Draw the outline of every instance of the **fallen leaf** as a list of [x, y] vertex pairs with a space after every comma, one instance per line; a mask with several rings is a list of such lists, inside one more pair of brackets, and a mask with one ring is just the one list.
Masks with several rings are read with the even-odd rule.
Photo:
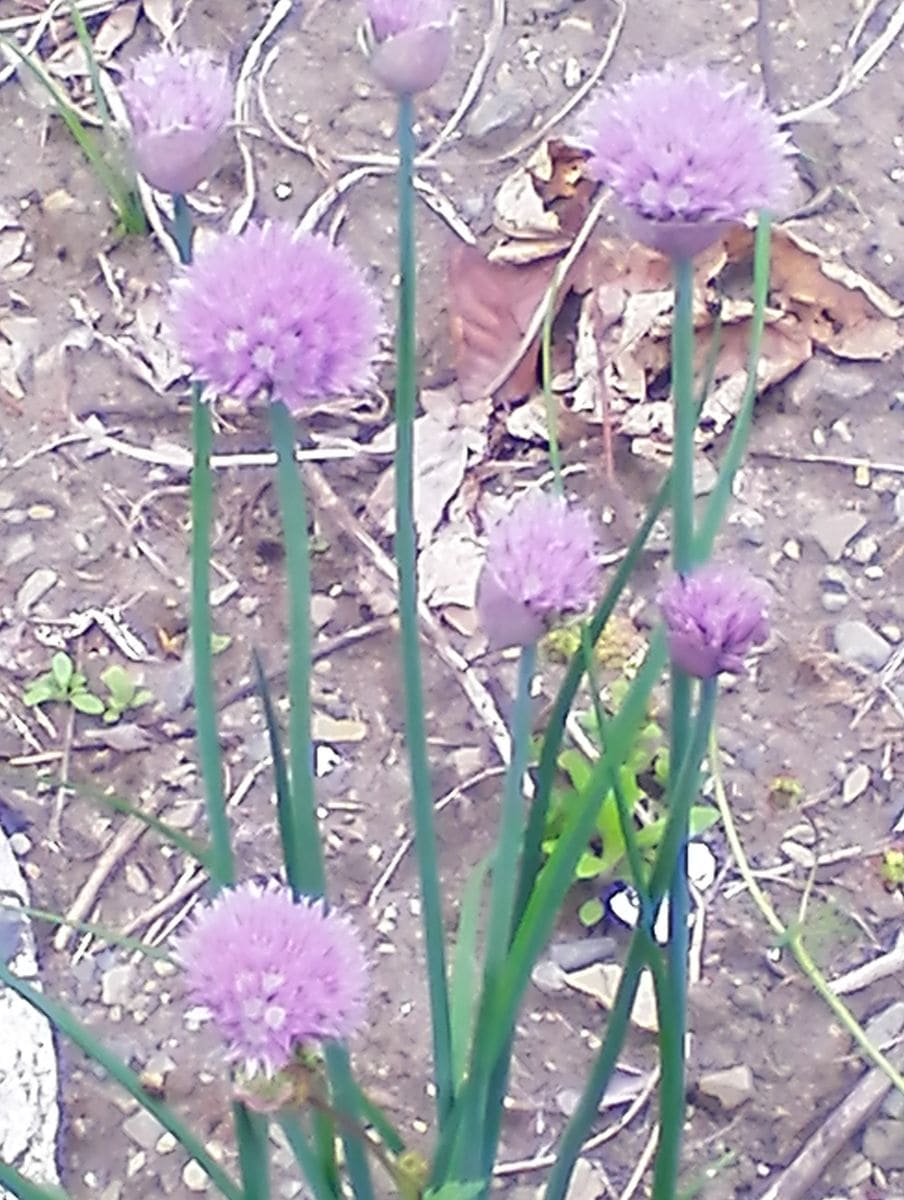
[[484, 550], [471, 525], [463, 522], [459, 525], [445, 527], [422, 553], [419, 560], [419, 577], [423, 599], [433, 607], [456, 606], [469, 609], [474, 607], [477, 582], [484, 559]]
[[136, 0], [129, 3], [119, 4], [101, 24], [93, 38], [93, 52], [97, 61], [105, 62], [133, 35], [141, 6]]
[[[596, 963], [580, 970], [565, 973], [565, 981], [569, 987], [594, 999], [609, 1011], [612, 1007], [623, 969], [615, 963]], [[649, 974], [646, 970], [642, 975], [631, 1016], [632, 1023], [639, 1028], [651, 1032], [657, 1032], [658, 1028], [654, 988]]]
[[[586, 173], [586, 152], [557, 139], [551, 139], [542, 143], [525, 165], [512, 172], [500, 187], [494, 202], [494, 224], [505, 235], [518, 241], [536, 241], [548, 248], [533, 247], [534, 257], [542, 257], [549, 253], [550, 239], [558, 239], [566, 245], [577, 232], [586, 216], [596, 185]], [[492, 255], [498, 261], [512, 261], [505, 258], [506, 248], [501, 248]], [[524, 254], [523, 246], [515, 251]]]
[[143, 11], [149, 22], [156, 27], [164, 43], [169, 43], [172, 39], [176, 29], [174, 7], [174, 0], [143, 0]]

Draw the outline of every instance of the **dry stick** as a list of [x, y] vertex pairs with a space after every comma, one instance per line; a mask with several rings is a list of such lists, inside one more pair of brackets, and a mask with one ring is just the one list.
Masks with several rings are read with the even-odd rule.
[[492, 395], [506, 383], [522, 359], [540, 335], [553, 292], [559, 282], [567, 278], [568, 273], [582, 251], [601, 216], [610, 193], [608, 189], [602, 189], [598, 194], [567, 253], [540, 301], [521, 340], [503, 367], [485, 389], [485, 395]]
[[829, 986], [836, 995], [844, 995], [864, 988], [881, 979], [904, 972], [904, 928], [898, 934], [895, 944], [892, 949], [830, 981]]
[[[85, 919], [92, 907], [105, 881], [133, 845], [137, 842], [148, 827], [143, 821], [131, 815], [124, 822], [97, 860], [96, 864], [65, 915], [67, 922], [79, 922]], [[53, 940], [54, 949], [60, 951], [65, 950], [75, 931], [70, 924], [58, 929]], [[156, 815], [162, 805], [162, 799], [152, 803], [148, 811], [150, 815]]]
[[[371, 889], [365, 902], [368, 909], [375, 909], [382, 895], [405, 856], [414, 844], [414, 836], [408, 833], [396, 849], [380, 876]], [[435, 803], [434, 811], [439, 814], [452, 802], [463, 797], [466, 792], [485, 780], [504, 773], [504, 767], [492, 766], [481, 770], [449, 791]]]
[[774, 108], [778, 99], [778, 94], [771, 50], [771, 39], [769, 27], [769, 0], [757, 0], [756, 36], [757, 53], [759, 60], [766, 104]]
[[484, 37], [484, 43], [481, 53], [469, 78], [458, 104], [445, 125], [431, 144], [416, 158], [415, 165], [419, 166], [430, 161], [457, 130], [462, 120], [479, 94], [490, 66], [495, 56], [506, 21], [506, 0], [492, 0], [492, 11], [491, 20]]
[[[508, 730], [487, 688], [481, 683], [465, 658], [453, 647], [437, 619], [424, 602], [419, 607], [420, 622], [430, 637], [439, 656], [455, 673], [462, 688], [475, 711], [486, 726], [503, 762], [508, 764], [511, 744]], [[398, 573], [393, 562], [335, 492], [323, 473], [314, 463], [306, 470], [306, 477], [315, 503], [330, 514], [343, 531], [367, 551], [382, 574], [395, 586]]]
[[825, 96], [801, 108], [780, 114], [779, 121], [783, 126], [800, 122], [831, 106], [861, 83], [896, 41], [904, 29], [904, 0], [902, 0], [881, 32], [849, 68], [845, 68], [834, 88]]
[[[851, 721], [849, 728], [852, 730], [856, 728], [871, 709], [880, 692], [887, 695], [890, 691], [889, 685], [894, 677], [904, 664], [904, 645], [902, 645], [891, 656], [881, 672], [875, 687], [861, 704]], [[891, 697], [893, 701], [897, 699], [891, 691]]]
[[602, 55], [595, 68], [584, 82], [555, 113], [538, 128], [534, 129], [498, 155], [496, 161], [522, 157], [522, 153], [539, 143], [548, 133], [562, 122], [584, 99], [595, 86], [603, 75], [613, 56], [627, 16], [627, 0], [617, 0], [618, 12], [609, 33]]
[[[659, 1079], [659, 1068], [651, 1073], [642, 1090], [631, 1103], [621, 1117], [601, 1131], [588, 1139], [581, 1148], [581, 1154], [589, 1153], [610, 1141], [623, 1131], [645, 1107], [656, 1087]], [[551, 1167], [556, 1161], [556, 1153], [549, 1152], [530, 1159], [499, 1163], [493, 1170], [494, 1177], [502, 1177], [530, 1172]]]
[[659, 1140], [659, 1127], [658, 1123], [653, 1126], [649, 1137], [637, 1161], [635, 1168], [618, 1200], [631, 1200], [638, 1188], [654, 1155]]
[[[763, 1196], [761, 1200], [800, 1200], [812, 1194], [811, 1188], [820, 1181], [827, 1166], [845, 1146], [851, 1137], [879, 1106], [891, 1086], [887, 1076], [875, 1066], [865, 1073], [851, 1091], [832, 1111], [822, 1126], [807, 1142], [792, 1162]], [[904, 1003], [898, 1001], [882, 1011], [868, 1023], [866, 1033], [873, 1039], [884, 1041], [897, 1037], [904, 1028]], [[900, 1047], [890, 1055], [904, 1068], [904, 1047]]]
[[904, 463], [876, 462], [865, 458], [834, 455], [822, 455], [803, 453], [797, 454], [767, 449], [755, 449], [750, 451], [750, 457], [802, 464], [842, 466], [855, 469], [866, 468], [872, 471], [904, 475]]

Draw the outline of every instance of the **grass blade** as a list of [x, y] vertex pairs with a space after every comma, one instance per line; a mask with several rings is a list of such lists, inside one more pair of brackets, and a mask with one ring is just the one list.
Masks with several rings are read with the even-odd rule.
[[17, 1200], [69, 1200], [68, 1194], [56, 1185], [39, 1185], [29, 1180], [10, 1164], [0, 1160], [0, 1187], [4, 1188]]
[[332, 1188], [318, 1156], [311, 1145], [298, 1117], [292, 1113], [284, 1112], [277, 1115], [276, 1120], [285, 1135], [297, 1163], [306, 1182], [313, 1193], [316, 1200], [337, 1200], [338, 1193]]
[[450, 985], [450, 1013], [453, 1078], [456, 1091], [460, 1088], [465, 1076], [470, 1042], [476, 1015], [478, 991], [476, 986], [477, 964], [477, 939], [481, 896], [488, 872], [489, 860], [483, 860], [473, 870], [462, 892], [457, 938], [452, 959]]
[[0, 892], [0, 910], [23, 914], [33, 919], [71, 928], [79, 932], [86, 933], [99, 938], [108, 944], [118, 946], [131, 951], [136, 951], [151, 959], [167, 962], [172, 961], [166, 952], [143, 942], [139, 939], [121, 935], [96, 924], [89, 922], [71, 919], [63, 915], [16, 902], [5, 903]]
[[61, 1035], [67, 1038], [108, 1073], [115, 1082], [153, 1116], [167, 1130], [175, 1137], [190, 1157], [194, 1158], [227, 1200], [244, 1200], [241, 1190], [208, 1152], [197, 1136], [185, 1125], [168, 1104], [152, 1096], [144, 1089], [138, 1076], [115, 1054], [98, 1041], [77, 1019], [69, 1010], [15, 975], [0, 958], [0, 981], [45, 1016]]
[[250, 1111], [244, 1104], [236, 1102], [233, 1106], [233, 1117], [244, 1196], [244, 1200], [270, 1200], [268, 1121], [267, 1115]]

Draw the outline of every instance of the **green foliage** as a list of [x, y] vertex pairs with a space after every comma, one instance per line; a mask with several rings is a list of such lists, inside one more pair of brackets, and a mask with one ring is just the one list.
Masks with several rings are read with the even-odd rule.
[[71, 705], [76, 711], [91, 715], [102, 715], [106, 707], [102, 699], [89, 690], [87, 676], [76, 670], [72, 659], [65, 652], [59, 651], [53, 655], [50, 670], [32, 680], [27, 684], [23, 694], [23, 701], [26, 705], [35, 707], [48, 702], [57, 702]]
[[882, 864], [880, 869], [882, 877], [889, 890], [904, 889], [904, 849], [892, 847], [886, 850], [883, 855]]
[[87, 676], [76, 669], [71, 656], [59, 650], [51, 660], [50, 670], [29, 681], [23, 692], [23, 703], [32, 707], [54, 702], [71, 705], [77, 712], [92, 716], [101, 716], [108, 725], [119, 721], [126, 711], [142, 707], [153, 699], [152, 693], [139, 687], [119, 664], [111, 664], [99, 676], [108, 694], [102, 698], [89, 688]]
[[[668, 750], [664, 731], [653, 715], [648, 714], [618, 775], [621, 791], [629, 811], [634, 817], [642, 809], [645, 814], [655, 814], [653, 819], [637, 827], [637, 843], [647, 862], [652, 862], [665, 833], [666, 819], [662, 799], [668, 777]], [[615, 792], [611, 787], [601, 799], [591, 842], [576, 864], [575, 882], [599, 884], [612, 879], [628, 878], [626, 852]], [[563, 780], [552, 791], [542, 850], [548, 858], [559, 841], [570, 829], [584, 802], [593, 775], [593, 759], [574, 745], [560, 751], [557, 760]], [[700, 836], [718, 820], [717, 810], [705, 805], [691, 807], [690, 836]], [[578, 918], [587, 928], [596, 925], [604, 915], [603, 904], [592, 896], [578, 908]], [[592, 711], [578, 713], [577, 718], [590, 743], [601, 753], [603, 748], [595, 715]], [[617, 711], [631, 683], [625, 676], [620, 676], [609, 689], [609, 711]]]

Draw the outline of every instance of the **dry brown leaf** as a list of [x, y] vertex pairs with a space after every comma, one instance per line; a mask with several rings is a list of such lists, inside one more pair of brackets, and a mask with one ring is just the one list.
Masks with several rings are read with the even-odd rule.
[[494, 248], [489, 255], [490, 261], [524, 263], [565, 250], [585, 220], [596, 185], [585, 173], [585, 153], [558, 140], [550, 140], [541, 144], [527, 164], [516, 169], [501, 185], [494, 202], [494, 224], [510, 240]]
[[173, 38], [176, 29], [174, 5], [174, 0], [144, 0], [142, 5], [144, 14], [148, 20], [159, 32], [164, 43], [169, 43]]
[[[452, 252], [448, 273], [451, 337], [459, 385], [464, 399], [476, 399], [485, 395], [487, 387], [509, 361], [516, 350], [549, 284], [556, 266], [556, 260], [546, 259], [519, 266], [503, 263], [491, 263], [475, 248], [459, 245]], [[535, 384], [538, 346], [534, 345], [523, 357], [500, 393], [502, 400], [518, 399], [528, 394]], [[560, 288], [560, 299], [567, 289]]]
[[119, 4], [107, 18], [102, 22], [93, 39], [93, 51], [98, 62], [106, 62], [133, 35], [140, 11], [138, 0], [132, 0], [128, 3]]

